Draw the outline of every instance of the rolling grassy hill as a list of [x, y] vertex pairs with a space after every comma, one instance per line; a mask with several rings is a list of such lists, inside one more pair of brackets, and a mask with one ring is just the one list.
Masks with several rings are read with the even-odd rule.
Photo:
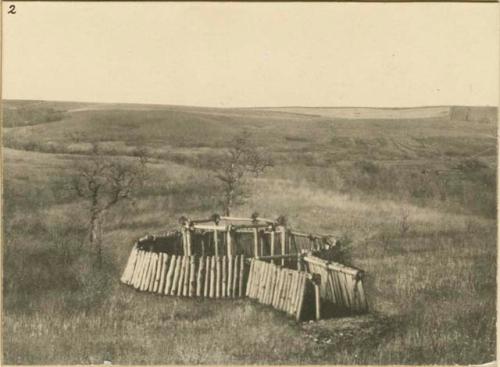
[[[3, 126], [4, 200], [4, 313], [3, 346], [5, 364], [103, 363], [104, 359], [123, 364], [212, 363], [297, 363], [361, 364], [412, 363], [480, 363], [495, 360], [496, 228], [496, 109], [473, 107], [448, 107], [413, 109], [253, 108], [227, 109], [175, 106], [29, 101], [5, 101]], [[336, 234], [348, 250], [353, 264], [367, 271], [367, 284], [371, 313], [365, 316], [325, 320], [314, 324], [296, 324], [271, 310], [246, 301], [231, 302], [184, 300], [137, 293], [117, 282], [134, 238], [176, 226], [180, 215], [204, 216], [217, 212], [220, 189], [210, 170], [232, 139], [246, 129], [257, 146], [268, 151], [276, 164], [261, 177], [249, 181], [250, 198], [234, 211], [245, 216], [255, 210], [268, 217], [286, 214], [292, 227]], [[98, 141], [106, 154], [129, 160], [137, 148], [147, 149], [149, 178], [133, 205], [123, 204], [108, 214], [105, 229], [105, 268], [98, 270], [92, 265], [86, 240], [87, 220], [85, 205], [64, 188], [74, 172], [75, 162], [86, 159], [93, 141]]]
[[[297, 109], [226, 109], [160, 106], [110, 105], [78, 104], [78, 108], [73, 109], [75, 104], [40, 102], [47, 109], [58, 111], [59, 119], [55, 121], [40, 121], [28, 122], [29, 126], [16, 126], [6, 117], [6, 126], [13, 126], [4, 130], [4, 145], [12, 148], [57, 153], [84, 153], [90, 148], [84, 142], [97, 141], [104, 142], [111, 154], [127, 154], [136, 147], [147, 147], [153, 155], [168, 157], [174, 154], [187, 160], [193, 155], [214, 156], [236, 135], [244, 129], [253, 135], [257, 144], [270, 150], [281, 163], [292, 162], [318, 166], [370, 157], [371, 159], [393, 161], [412, 159], [444, 160], [476, 155], [494, 157], [496, 123], [477, 122], [451, 119], [449, 114], [442, 116], [442, 108], [423, 109], [425, 118], [415, 118], [417, 109], [411, 109], [404, 118], [394, 119], [367, 118], [349, 119], [334, 116], [341, 108], [328, 110], [333, 112], [322, 115], [322, 108], [305, 108], [310, 114], [289, 112]], [[6, 102], [6, 112], [21, 102]], [[72, 144], [71, 139], [79, 135], [79, 144]], [[364, 116], [374, 109], [361, 109]], [[482, 148], [491, 149], [482, 154]], [[471, 110], [484, 111], [480, 107]]]

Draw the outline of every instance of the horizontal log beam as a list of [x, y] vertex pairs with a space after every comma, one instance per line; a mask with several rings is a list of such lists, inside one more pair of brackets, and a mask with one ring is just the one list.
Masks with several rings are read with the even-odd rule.
[[256, 257], [256, 259], [260, 260], [264, 260], [283, 259], [292, 258], [296, 259], [301, 256], [298, 254], [288, 254], [284, 255], [272, 255], [260, 256]]
[[254, 219], [254, 218], [237, 217], [225, 216], [221, 216], [220, 218], [221, 220], [232, 221], [254, 222], [264, 222], [268, 224], [275, 224], [276, 222], [277, 221], [265, 218], [258, 217]]
[[227, 230], [227, 226], [217, 225], [211, 225], [207, 224], [207, 225], [200, 224], [196, 224], [189, 228], [193, 229], [212, 230], [222, 231], [226, 231]]
[[309, 238], [309, 237], [313, 237], [313, 239], [334, 238], [334, 236], [332, 235], [326, 235], [310, 233], [307, 233], [295, 231], [290, 231], [290, 235], [291, 234], [295, 236]]
[[338, 263], [333, 262], [329, 262], [316, 257], [310, 256], [305, 256], [303, 261], [309, 262], [313, 264], [321, 266], [327, 269], [338, 271], [351, 275], [356, 276], [360, 276], [364, 273], [362, 270], [351, 267], [346, 266]]
[[268, 228], [269, 226], [269, 224], [236, 224], [231, 226], [234, 229], [239, 229], [256, 228]]

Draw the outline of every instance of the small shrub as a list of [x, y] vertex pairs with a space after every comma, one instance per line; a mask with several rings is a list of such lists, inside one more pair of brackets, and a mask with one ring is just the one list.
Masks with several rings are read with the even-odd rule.
[[352, 238], [348, 234], [344, 233], [337, 241], [335, 245], [324, 253], [323, 252], [322, 257], [328, 260], [340, 263], [346, 265], [352, 264]]
[[363, 173], [371, 175], [377, 174], [380, 170], [379, 166], [373, 162], [368, 160], [360, 160], [362, 161], [358, 161], [355, 163], [355, 167], [361, 171]]
[[400, 216], [399, 223], [398, 222], [400, 234], [401, 236], [405, 236], [408, 232], [410, 228], [410, 225], [409, 220], [410, 214], [408, 209], [403, 209]]

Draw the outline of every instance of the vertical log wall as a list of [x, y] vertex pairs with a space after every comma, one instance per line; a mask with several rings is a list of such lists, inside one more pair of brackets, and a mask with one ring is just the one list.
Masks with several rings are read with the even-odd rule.
[[229, 256], [178, 256], [141, 250], [135, 245], [130, 255], [121, 279], [123, 283], [130, 285], [139, 290], [168, 295], [174, 295], [188, 297], [231, 298], [244, 297], [246, 282], [245, 275], [245, 259], [243, 255]]
[[304, 259], [309, 272], [319, 275], [321, 279], [320, 284], [320, 290], [321, 298], [343, 309], [354, 312], [367, 312], [368, 306], [362, 282], [363, 271], [337, 263], [324, 260], [314, 256], [305, 256]]
[[[189, 297], [220, 298], [236, 298], [246, 296], [285, 312], [299, 320], [303, 319], [304, 312], [310, 317], [321, 318], [323, 306], [332, 304], [350, 312], [365, 312], [368, 308], [362, 281], [363, 271], [328, 261], [312, 255], [335, 245], [335, 239], [288, 230], [285, 226], [256, 224], [234, 225], [193, 224], [183, 226], [182, 231], [172, 232], [165, 236], [146, 236], [134, 245], [121, 278], [122, 282], [140, 290], [159, 294]], [[252, 258], [248, 264], [243, 254]]]
[[303, 305], [307, 282], [311, 282], [312, 278], [310, 274], [300, 271], [285, 268], [275, 264], [256, 259], [252, 259], [250, 265], [249, 275], [246, 294], [249, 298], [258, 300], [260, 303], [273, 306], [277, 310], [283, 311], [299, 320], [302, 318]]

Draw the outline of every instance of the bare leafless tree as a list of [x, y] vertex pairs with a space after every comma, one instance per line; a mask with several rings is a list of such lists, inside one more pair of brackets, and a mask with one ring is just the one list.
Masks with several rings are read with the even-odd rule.
[[244, 132], [233, 139], [230, 143], [229, 149], [222, 159], [217, 160], [215, 167], [215, 177], [219, 180], [222, 185], [222, 189], [223, 197], [221, 201], [225, 215], [229, 216], [234, 205], [245, 198], [247, 194], [245, 182], [249, 175], [256, 177], [263, 173], [265, 169], [273, 165], [270, 155], [256, 147], [251, 140], [248, 133]]
[[85, 200], [88, 205], [89, 213], [89, 240], [91, 247], [95, 249], [99, 265], [102, 260], [102, 229], [106, 213], [114, 206], [122, 201], [133, 200], [134, 191], [143, 184], [146, 176], [146, 158], [142, 151], [134, 157], [120, 158], [107, 156], [100, 151], [98, 144], [92, 144], [92, 149], [90, 155], [76, 165], [74, 173], [71, 178], [70, 189], [79, 197]]

